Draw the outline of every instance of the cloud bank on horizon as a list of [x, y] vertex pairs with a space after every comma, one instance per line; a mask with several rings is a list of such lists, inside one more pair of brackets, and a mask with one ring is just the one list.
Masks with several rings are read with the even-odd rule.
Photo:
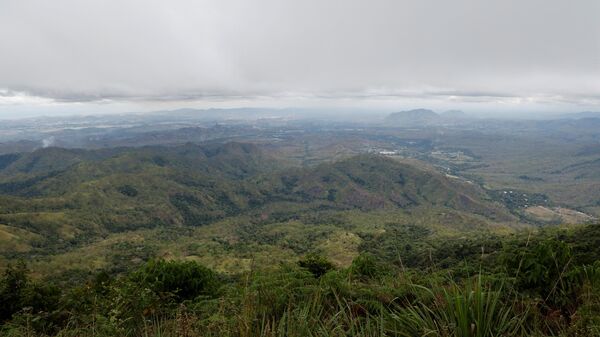
[[277, 0], [162, 1], [144, 0], [113, 1], [109, 0], [2, 0], [0, 4], [0, 111], [50, 111], [54, 109], [114, 109], [138, 107], [149, 108], [187, 104], [202, 106], [245, 106], [252, 105], [285, 106], [300, 104], [332, 106], [389, 106], [418, 105], [440, 107], [468, 107], [504, 109], [586, 109], [600, 107], [600, 4], [597, 0], [560, 1], [536, 0], [481, 1], [473, 0], [440, 1], [356, 0], [297, 1]]

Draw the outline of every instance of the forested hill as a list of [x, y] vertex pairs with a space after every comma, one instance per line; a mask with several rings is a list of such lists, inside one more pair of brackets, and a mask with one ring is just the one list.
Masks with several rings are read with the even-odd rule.
[[[512, 217], [502, 206], [489, 200], [485, 192], [473, 184], [448, 177], [434, 170], [375, 155], [362, 155], [309, 168], [288, 167], [255, 145], [238, 143], [199, 145], [189, 144], [173, 147], [122, 148], [84, 151], [48, 148], [25, 154], [3, 156], [0, 174], [0, 220], [4, 232], [22, 237], [37, 237], [37, 247], [58, 240], [80, 241], [109, 233], [161, 226], [202, 226], [223, 218], [250, 212], [268, 217], [274, 205], [286, 204], [291, 217], [301, 209], [303, 213], [318, 210], [348, 210], [407, 209], [434, 207], [474, 213], [493, 221], [512, 221]], [[286, 216], [279, 210], [277, 216]]]

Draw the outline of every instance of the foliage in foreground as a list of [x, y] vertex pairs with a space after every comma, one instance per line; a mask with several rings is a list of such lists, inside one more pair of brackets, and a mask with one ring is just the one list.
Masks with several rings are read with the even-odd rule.
[[[492, 259], [472, 260], [464, 250], [440, 246], [445, 251], [458, 251], [466, 263], [453, 263], [450, 268], [403, 268], [370, 254], [360, 254], [347, 269], [337, 269], [326, 258], [312, 253], [295, 264], [233, 276], [220, 275], [194, 262], [152, 260], [137, 270], [121, 275], [101, 273], [81, 282], [33, 281], [24, 264], [13, 265], [6, 270], [0, 282], [1, 334], [5, 336], [322, 336], [445, 336], [468, 337], [503, 336], [600, 336], [600, 262], [596, 260], [597, 249], [581, 249], [583, 241], [541, 236], [524, 240], [505, 240]], [[477, 271], [471, 275], [474, 263]]]

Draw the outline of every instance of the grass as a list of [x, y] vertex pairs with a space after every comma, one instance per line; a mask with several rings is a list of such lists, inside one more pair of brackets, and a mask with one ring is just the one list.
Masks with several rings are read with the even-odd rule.
[[[552, 303], [518, 288], [518, 279], [526, 276], [524, 258], [518, 247], [515, 251], [522, 259], [515, 275], [491, 273], [483, 268], [473, 276], [461, 276], [452, 269], [431, 269], [427, 273], [416, 269], [391, 269], [378, 260], [365, 256], [355, 259], [350, 267], [332, 270], [318, 278], [305, 269], [286, 264], [270, 269], [252, 268], [248, 271], [222, 280], [220, 291], [211, 294], [175, 302], [169, 293], [154, 293], [151, 286], [133, 282], [126, 275], [104, 283], [88, 282], [67, 291], [60, 300], [67, 323], [47, 335], [58, 336], [159, 336], [164, 337], [187, 336], [275, 337], [332, 336], [411, 336], [476, 337], [516, 336], [600, 336], [600, 263], [569, 268], [569, 273], [575, 271], [580, 275], [574, 279], [562, 272], [547, 287], [568, 281], [578, 289], [570, 304], [548, 311], [544, 302]], [[2, 336], [46, 336], [38, 325], [53, 316], [25, 308], [0, 330]], [[554, 312], [568, 308], [569, 316], [557, 320]], [[555, 254], [550, 254], [551, 259], [540, 258], [539, 263], [559, 263]], [[529, 246], [537, 245], [535, 236], [527, 239]]]
[[383, 210], [368, 212], [352, 210], [310, 214], [312, 218], [303, 218], [277, 222], [253, 223], [251, 216], [229, 217], [209, 225], [193, 228], [186, 227], [145, 229], [109, 234], [105, 238], [93, 241], [81, 247], [70, 248], [65, 252], [40, 254], [30, 260], [31, 266], [39, 276], [59, 275], [70, 270], [83, 270], [91, 272], [116, 266], [135, 268], [140, 262], [153, 256], [168, 259], [193, 260], [223, 273], [233, 274], [250, 270], [252, 266], [276, 266], [280, 263], [292, 262], [307, 252], [315, 251], [329, 258], [340, 267], [348, 267], [353, 258], [361, 252], [361, 245], [365, 236], [386, 236], [390, 226], [397, 228], [410, 225], [431, 229], [430, 239], [438, 241], [462, 237], [476, 233], [494, 233], [503, 234], [514, 233], [515, 229], [503, 224], [493, 224], [484, 218], [445, 208], [424, 210]]
[[[255, 275], [240, 289], [234, 302], [222, 301], [202, 304], [214, 308], [209, 311], [182, 305], [169, 315], [158, 314], [142, 319], [140, 327], [134, 330], [110, 329], [98, 325], [107, 323], [96, 322], [86, 327], [67, 327], [55, 336], [84, 336], [97, 337], [112, 336], [114, 332], [127, 336], [149, 336], [164, 337], [187, 336], [277, 337], [282, 336], [296, 337], [355, 336], [359, 337], [392, 336], [490, 337], [497, 336], [530, 336], [533, 332], [524, 324], [529, 312], [515, 309], [516, 301], [507, 301], [506, 290], [501, 287], [495, 288], [483, 282], [481, 275], [462, 285], [449, 280], [442, 284], [426, 287], [407, 280], [398, 284], [419, 298], [415, 301], [402, 303], [400, 299], [387, 303], [365, 297], [356, 299], [330, 280], [324, 279], [319, 282], [299, 279], [298, 274], [293, 272], [266, 276]], [[16, 329], [13, 336], [40, 336], [26, 326]]]
[[398, 312], [393, 314], [394, 319], [398, 321], [401, 328], [400, 335], [405, 336], [429, 336], [484, 337], [521, 335], [526, 312], [522, 313], [516, 313], [511, 303], [504, 303], [502, 296], [503, 287], [501, 286], [497, 289], [484, 285], [480, 273], [475, 280], [462, 285], [451, 282], [449, 286], [437, 286], [432, 289], [421, 286], [414, 285], [427, 293], [434, 299], [431, 303], [420, 302], [402, 309]]

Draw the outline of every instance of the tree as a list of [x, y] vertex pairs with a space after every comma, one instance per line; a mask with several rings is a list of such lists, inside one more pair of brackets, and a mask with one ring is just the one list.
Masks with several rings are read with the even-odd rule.
[[165, 295], [172, 296], [177, 300], [182, 300], [193, 299], [199, 296], [207, 296], [212, 297], [216, 296], [218, 285], [217, 276], [212, 270], [192, 261], [175, 261], [153, 260], [132, 275], [133, 282], [138, 282], [147, 286], [159, 295]]
[[29, 282], [28, 277], [28, 271], [24, 261], [20, 261], [15, 265], [9, 265], [5, 271], [3, 277], [0, 281], [0, 322], [4, 322], [11, 319], [12, 315], [22, 309], [26, 304], [25, 296], [27, 287]]
[[334, 265], [326, 258], [322, 256], [315, 253], [309, 253], [302, 259], [298, 263], [299, 266], [306, 269], [310, 272], [316, 277], [318, 278], [334, 268]]

